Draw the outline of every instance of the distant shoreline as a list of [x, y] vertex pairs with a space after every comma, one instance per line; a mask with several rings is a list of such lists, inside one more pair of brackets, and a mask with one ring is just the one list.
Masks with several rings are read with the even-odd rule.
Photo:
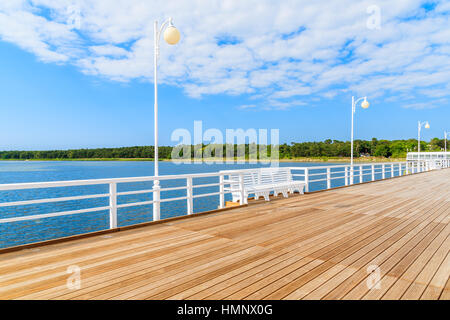
[[[91, 158], [69, 159], [63, 158], [61, 159], [0, 159], [0, 161], [6, 162], [11, 161], [31, 162], [44, 161], [147, 161], [152, 162], [155, 160], [152, 158]], [[301, 158], [286, 159], [288, 158], [279, 159], [279, 162], [346, 162], [350, 162], [350, 157], [316, 157], [305, 157]], [[362, 158], [354, 158], [354, 163], [365, 163], [388, 162], [402, 162], [407, 160], [404, 158], [393, 158], [371, 157], [366, 157]], [[192, 163], [198, 162], [217, 161], [216, 159], [210, 159], [206, 158], [204, 159], [191, 159]], [[161, 159], [158, 161], [165, 162], [182, 162], [186, 160]], [[270, 162], [270, 159], [261, 159], [257, 162]], [[233, 161], [241, 161], [243, 160], [237, 159], [233, 159]], [[245, 161], [246, 163], [251, 162], [247, 158]], [[223, 159], [224, 164], [228, 159]]]

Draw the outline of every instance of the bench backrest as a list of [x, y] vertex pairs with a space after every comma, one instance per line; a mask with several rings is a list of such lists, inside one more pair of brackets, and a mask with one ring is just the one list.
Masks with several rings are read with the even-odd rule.
[[240, 189], [239, 177], [241, 173], [243, 177], [244, 188], [253, 186], [260, 185], [274, 184], [282, 182], [289, 182], [293, 180], [291, 172], [289, 168], [263, 168], [261, 169], [257, 169], [243, 170], [238, 172], [234, 171], [228, 174], [231, 189], [238, 190]]
[[253, 170], [251, 171], [233, 172], [228, 175], [230, 181], [230, 185], [231, 189], [235, 190], [239, 190], [240, 188], [240, 174], [242, 174], [243, 178], [244, 188], [253, 186], [259, 184], [258, 175], [259, 177], [258, 170]]
[[260, 183], [262, 184], [266, 184], [275, 183], [288, 182], [292, 181], [292, 176], [291, 172], [289, 168], [263, 168], [265, 169], [261, 169], [260, 176]]

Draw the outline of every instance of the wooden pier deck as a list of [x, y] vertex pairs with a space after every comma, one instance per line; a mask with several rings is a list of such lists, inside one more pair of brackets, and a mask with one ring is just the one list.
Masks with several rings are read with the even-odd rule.
[[[119, 232], [13, 252], [0, 254], [0, 299], [446, 299], [450, 299], [450, 225], [450, 170], [438, 170], [421, 174], [304, 195], [268, 202], [259, 202], [242, 208]], [[70, 266], [80, 267], [80, 289], [67, 288]]]

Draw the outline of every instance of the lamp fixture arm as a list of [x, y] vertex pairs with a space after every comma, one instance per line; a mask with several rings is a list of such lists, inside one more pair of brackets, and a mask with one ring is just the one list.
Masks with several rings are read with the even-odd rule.
[[163, 22], [158, 31], [158, 21], [156, 21], [154, 22], [155, 30], [155, 41], [154, 39], [155, 45], [155, 56], [157, 61], [159, 59], [160, 51], [160, 38], [163, 31], [168, 25], [173, 25], [171, 16], [170, 18]]
[[352, 112], [355, 113], [356, 111], [356, 106], [360, 100], [361, 101], [363, 99], [367, 99], [367, 97], [362, 97], [358, 98], [355, 102], [354, 98], [353, 101]]

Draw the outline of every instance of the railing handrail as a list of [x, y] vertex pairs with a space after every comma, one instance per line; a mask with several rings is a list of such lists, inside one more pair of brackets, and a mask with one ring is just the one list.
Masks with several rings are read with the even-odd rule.
[[195, 178], [212, 177], [219, 176], [221, 172], [216, 172], [212, 173], [200, 173], [190, 174], [172, 175], [150, 176], [135, 177], [113, 178], [90, 179], [76, 180], [57, 181], [37, 182], [17, 183], [7, 184], [0, 184], [0, 191], [13, 190], [36, 189], [44, 188], [61, 187], [79, 186], [92, 185], [97, 185], [115, 183], [143, 182], [147, 181], [162, 180], [174, 180], [190, 178]]
[[434, 152], [421, 151], [420, 153], [418, 152], [408, 152], [406, 158], [407, 161], [431, 161], [435, 160], [436, 161], [446, 160], [450, 160], [450, 151], [444, 152], [446, 151], [432, 151]]
[[[300, 170], [306, 168], [310, 170], [319, 169], [333, 168], [346, 167], [352, 167], [352, 165], [350, 164], [344, 164], [340, 165], [320, 166], [299, 167], [282, 167], [285, 168], [289, 168], [292, 170]], [[405, 161], [402, 162], [393, 162], [373, 163], [355, 163], [354, 162], [353, 167], [378, 165], [383, 165], [400, 164], [404, 164], [407, 162]]]

